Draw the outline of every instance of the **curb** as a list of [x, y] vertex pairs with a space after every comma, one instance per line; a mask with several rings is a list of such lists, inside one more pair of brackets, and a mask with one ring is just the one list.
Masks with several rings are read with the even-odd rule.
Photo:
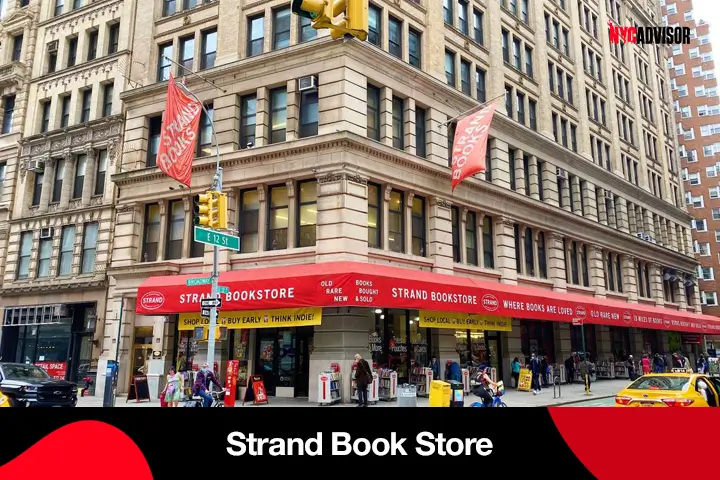
[[613, 398], [617, 395], [602, 395], [598, 396], [594, 396], [589, 399], [575, 400], [547, 405], [541, 406], [547, 408], [561, 406], [574, 405], [572, 404], [582, 403], [586, 402], [590, 400], [599, 400]]

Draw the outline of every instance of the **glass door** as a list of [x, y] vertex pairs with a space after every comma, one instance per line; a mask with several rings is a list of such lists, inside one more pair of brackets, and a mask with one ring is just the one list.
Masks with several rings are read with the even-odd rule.
[[258, 329], [257, 334], [257, 361], [256, 374], [263, 376], [266, 389], [268, 395], [275, 396], [275, 391], [274, 373], [275, 369], [274, 367], [276, 352], [276, 329]]
[[83, 379], [89, 376], [91, 366], [93, 345], [92, 343], [93, 335], [77, 335], [73, 348], [72, 362], [71, 363], [73, 367], [70, 373], [70, 381], [78, 383], [80, 385], [84, 386], [84, 382]]
[[313, 341], [314, 331], [314, 327], [306, 327], [304, 328], [298, 328], [296, 340], [297, 344], [296, 353], [296, 367], [295, 390], [295, 397], [309, 397], [309, 355]]

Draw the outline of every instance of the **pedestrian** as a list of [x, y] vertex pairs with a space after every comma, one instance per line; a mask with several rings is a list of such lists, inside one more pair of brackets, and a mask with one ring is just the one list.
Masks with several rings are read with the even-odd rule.
[[643, 356], [641, 362], [643, 373], [643, 375], [646, 375], [650, 373], [650, 361], [647, 354], [643, 354]]
[[164, 394], [164, 399], [168, 407], [177, 407], [182, 396], [183, 388], [183, 379], [181, 375], [177, 373], [175, 367], [171, 366], [168, 371], [166, 384], [162, 393]]
[[439, 372], [440, 368], [439, 363], [436, 357], [432, 357], [430, 368], [432, 369], [433, 375], [433, 379], [436, 380], [440, 380], [440, 377]]
[[580, 376], [584, 383], [586, 389], [586, 393], [591, 393], [591, 372], [592, 368], [587, 359], [587, 354], [584, 354], [581, 361], [579, 365]]
[[515, 357], [511, 364], [512, 377], [514, 382], [514, 388], [517, 389], [519, 384], [519, 378], [521, 366], [520, 362], [518, 357]]
[[655, 355], [654, 353], [653, 361], [654, 373], [664, 373], [664, 368], [662, 360], [662, 358], [657, 352]]
[[629, 355], [626, 364], [626, 366], [630, 381], [634, 381], [637, 377], [636, 372], [636, 368], [634, 362], [633, 355]]
[[355, 355], [356, 368], [355, 381], [356, 381], [358, 400], [358, 407], [368, 407], [368, 387], [372, 382], [372, 372], [368, 362], [359, 354]]
[[535, 353], [532, 353], [530, 364], [530, 368], [532, 375], [532, 389], [534, 394], [537, 395], [542, 392], [542, 383], [541, 385], [543, 371], [542, 370], [542, 364], [538, 357], [537, 357]]
[[574, 382], [575, 372], [575, 363], [574, 356], [570, 355], [565, 361], [566, 380], [568, 384], [572, 384]]

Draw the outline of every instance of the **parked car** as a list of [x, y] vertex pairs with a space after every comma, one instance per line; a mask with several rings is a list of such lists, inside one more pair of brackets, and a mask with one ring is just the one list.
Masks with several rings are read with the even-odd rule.
[[74, 407], [77, 403], [77, 385], [69, 381], [54, 379], [43, 369], [34, 365], [26, 364], [0, 362], [0, 397], [5, 397], [10, 407]]

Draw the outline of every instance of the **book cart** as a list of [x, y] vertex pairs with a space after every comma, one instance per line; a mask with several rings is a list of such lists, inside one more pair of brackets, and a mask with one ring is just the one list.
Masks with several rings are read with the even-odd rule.
[[397, 372], [386, 368], [382, 368], [378, 370], [378, 399], [382, 401], [392, 401], [396, 400], [398, 395], [397, 380]]
[[342, 377], [342, 373], [335, 371], [326, 371], [318, 375], [318, 404], [322, 406], [338, 403], [342, 400], [341, 390], [340, 388]]
[[431, 368], [425, 367], [419, 367], [415, 366], [410, 369], [410, 384], [415, 385], [417, 394], [417, 396], [428, 396], [430, 391], [431, 382], [433, 381], [433, 372]]

